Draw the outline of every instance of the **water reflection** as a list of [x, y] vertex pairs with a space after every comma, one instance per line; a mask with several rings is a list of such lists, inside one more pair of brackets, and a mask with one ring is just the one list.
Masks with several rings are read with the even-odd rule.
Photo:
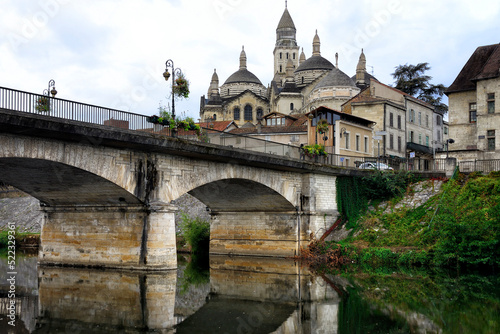
[[327, 333], [337, 333], [337, 316], [340, 300], [338, 293], [321, 279], [317, 279], [306, 269], [302, 268], [292, 260], [243, 257], [218, 257], [212, 256], [210, 260], [210, 293], [206, 303], [199, 310], [177, 326], [176, 333]]
[[[490, 276], [471, 274], [454, 276], [447, 273], [431, 273], [424, 270], [393, 273], [379, 268], [345, 272], [334, 275], [313, 273], [290, 260], [243, 257], [216, 257], [192, 259], [188, 262], [179, 261], [180, 270], [157, 273], [146, 273], [45, 267], [37, 269], [35, 257], [18, 259], [16, 328], [10, 328], [5, 324], [6, 284], [1, 283], [0, 333], [246, 333], [340, 333], [500, 333], [500, 277], [494, 274]], [[4, 259], [0, 259], [0, 270], [7, 272]]]

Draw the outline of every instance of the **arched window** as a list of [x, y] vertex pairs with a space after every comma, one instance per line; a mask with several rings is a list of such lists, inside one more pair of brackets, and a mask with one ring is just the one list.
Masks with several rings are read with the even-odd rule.
[[240, 120], [240, 109], [239, 107], [235, 107], [234, 110], [234, 120]]
[[227, 94], [228, 95], [230, 95], [230, 89], [228, 87]]
[[282, 71], [282, 65], [280, 65], [280, 74]]
[[213, 114], [213, 120], [215, 121], [217, 119], [217, 115], [215, 114]]
[[294, 109], [294, 104], [292, 103], [290, 103], [290, 110], [293, 111]]
[[282, 59], [282, 55], [281, 51], [279, 55], [280, 59]]
[[247, 121], [251, 121], [253, 120], [253, 116], [252, 107], [250, 105], [246, 105], [244, 109], [244, 120]]
[[304, 84], [304, 77], [301, 77], [302, 84]]

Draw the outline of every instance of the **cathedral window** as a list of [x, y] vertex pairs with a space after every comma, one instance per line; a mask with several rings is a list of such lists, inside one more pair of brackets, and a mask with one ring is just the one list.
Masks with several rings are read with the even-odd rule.
[[215, 114], [213, 114], [213, 118], [211, 118], [215, 121], [217, 119], [217, 115]]
[[234, 120], [240, 120], [240, 109], [239, 107], [235, 107], [234, 110]]
[[286, 54], [286, 59], [289, 59], [289, 53]]
[[253, 120], [253, 116], [252, 107], [250, 105], [246, 105], [244, 109], [244, 120], [247, 121], [251, 121]]
[[280, 65], [280, 74], [282, 71], [282, 65]]
[[282, 55], [281, 51], [279, 55], [280, 59], [282, 59]]
[[297, 54], [293, 53], [292, 57], [295, 61], [296, 57], [296, 55]]
[[304, 77], [301, 77], [301, 83], [304, 84]]
[[292, 103], [290, 103], [290, 110], [293, 111], [294, 109], [294, 104]]

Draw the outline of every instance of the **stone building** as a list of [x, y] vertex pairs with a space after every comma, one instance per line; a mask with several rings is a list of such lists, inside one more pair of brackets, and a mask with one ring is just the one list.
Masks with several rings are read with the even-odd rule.
[[263, 85], [260, 79], [247, 69], [247, 56], [244, 48], [240, 54], [239, 69], [227, 78], [225, 82], [220, 87], [218, 75], [214, 70], [207, 94], [201, 97], [200, 106], [200, 118], [203, 123], [206, 119], [227, 120], [233, 120], [240, 127], [248, 123], [256, 125], [263, 116], [273, 112], [278, 112], [285, 115], [304, 114], [319, 106], [340, 110], [342, 104], [359, 93], [361, 89], [357, 87], [355, 81], [339, 69], [337, 60], [335, 65], [321, 55], [321, 45], [319, 36], [317, 32], [313, 38], [313, 52], [311, 57], [307, 58], [296, 42], [296, 27], [286, 6], [276, 30], [276, 43], [273, 51], [274, 65], [272, 79], [267, 88]]
[[[416, 158], [418, 162], [414, 167], [418, 169], [428, 169], [436, 151], [443, 149], [443, 115], [435, 111], [434, 107], [399, 90], [381, 83], [371, 76], [365, 75], [357, 82], [365, 88], [360, 94], [343, 104], [342, 111], [360, 117], [375, 121], [374, 131], [381, 134], [382, 138], [373, 148], [373, 155], [391, 158]], [[359, 64], [365, 59], [363, 54]]]
[[449, 154], [460, 161], [473, 160], [479, 160], [500, 159], [500, 145], [496, 139], [500, 133], [500, 113], [496, 101], [500, 95], [500, 44], [491, 45], [478, 47], [469, 59], [452, 84], [445, 92], [449, 100], [449, 138], [455, 141], [449, 145]]

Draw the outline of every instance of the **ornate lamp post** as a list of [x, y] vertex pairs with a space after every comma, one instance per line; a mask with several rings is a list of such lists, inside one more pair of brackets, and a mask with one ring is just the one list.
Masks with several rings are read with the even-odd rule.
[[[175, 94], [174, 90], [176, 74], [178, 77], [182, 75], [182, 72], [180, 68], [175, 68], [173, 61], [170, 59], [166, 61], [166, 69], [163, 75], [166, 81], [171, 77], [172, 77], [172, 118], [175, 122]], [[169, 73], [168, 68], [171, 68], [172, 72], [172, 74]], [[175, 135], [175, 128], [172, 133], [174, 137]]]
[[55, 82], [52, 78], [48, 83], [48, 88], [43, 91], [43, 95], [46, 96], [47, 96], [47, 106], [48, 110], [47, 110], [50, 114], [50, 94], [54, 97], [56, 96], [57, 92], [55, 88]]

